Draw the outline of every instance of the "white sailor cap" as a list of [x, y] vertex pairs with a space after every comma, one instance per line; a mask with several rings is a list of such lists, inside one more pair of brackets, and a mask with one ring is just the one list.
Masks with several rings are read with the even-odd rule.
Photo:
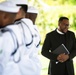
[[11, 1], [17, 5], [28, 5], [28, 0], [9, 0]]
[[38, 11], [35, 7], [31, 6], [28, 6], [27, 14], [28, 13], [36, 13], [37, 15]]
[[20, 7], [16, 6], [13, 2], [9, 1], [4, 1], [0, 3], [0, 11], [8, 12], [13, 13], [17, 13], [19, 11]]

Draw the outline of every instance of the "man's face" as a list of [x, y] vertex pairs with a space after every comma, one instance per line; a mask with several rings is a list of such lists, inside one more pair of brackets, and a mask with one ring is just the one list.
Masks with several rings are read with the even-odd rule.
[[63, 20], [59, 22], [59, 29], [61, 32], [66, 33], [69, 27], [69, 20], [65, 19], [63, 19]]

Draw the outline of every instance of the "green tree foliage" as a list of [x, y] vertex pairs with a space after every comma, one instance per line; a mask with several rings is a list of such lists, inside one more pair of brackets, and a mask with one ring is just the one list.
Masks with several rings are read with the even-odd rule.
[[58, 20], [60, 16], [65, 16], [69, 18], [70, 20], [70, 26], [71, 24], [70, 29], [74, 31], [76, 30], [76, 10], [75, 12], [76, 7], [76, 5], [75, 7], [76, 1], [74, 0], [29, 0], [29, 3], [34, 6], [39, 10], [39, 13], [37, 18], [36, 23], [38, 26], [40, 31], [41, 37], [42, 42], [40, 43], [43, 43], [46, 33], [52, 31], [50, 30], [54, 30], [57, 26], [58, 24]]
[[0, 0], [0, 2], [7, 1], [5, 0]]
[[74, 5], [76, 5], [76, 0], [68, 0], [69, 4]]

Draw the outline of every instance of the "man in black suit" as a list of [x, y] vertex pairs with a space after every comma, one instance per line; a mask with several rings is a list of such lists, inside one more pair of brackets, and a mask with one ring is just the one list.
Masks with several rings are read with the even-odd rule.
[[[41, 52], [43, 56], [44, 56], [49, 59], [50, 59], [50, 70], [49, 71], [50, 75], [74, 75], [74, 69], [73, 60], [72, 60], [76, 55], [76, 43], [75, 34], [71, 31], [68, 30], [69, 26], [69, 19], [66, 17], [60, 17], [58, 23], [58, 28], [55, 30], [47, 34], [42, 48], [42, 52]], [[64, 44], [70, 53], [71, 54], [67, 54], [63, 53], [58, 55], [59, 54], [55, 54], [51, 52], [54, 51], [57, 47], [61, 45], [62, 44]], [[57, 62], [58, 60], [58, 64]]]

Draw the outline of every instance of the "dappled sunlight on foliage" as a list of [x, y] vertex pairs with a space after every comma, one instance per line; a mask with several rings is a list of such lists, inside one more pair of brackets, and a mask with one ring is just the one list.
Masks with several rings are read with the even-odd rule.
[[[36, 21], [36, 23], [39, 27], [42, 39], [42, 44], [44, 39], [44, 38], [47, 32], [51, 32], [50, 31], [55, 29], [58, 25], [58, 20], [60, 16], [67, 16], [69, 18], [71, 27], [70, 29], [73, 29], [75, 32], [76, 28], [76, 12], [75, 11], [76, 7], [74, 6], [50, 6], [49, 10], [45, 11], [47, 10], [40, 10], [38, 17]], [[64, 10], [63, 11], [63, 9], [64, 9]]]
[[0, 2], [7, 1], [5, 0], [0, 0]]
[[[70, 21], [70, 25], [71, 25], [69, 29], [74, 31], [75, 33], [76, 27], [76, 10], [75, 12], [76, 6], [73, 5], [74, 0], [73, 1], [71, 0], [70, 1], [66, 0], [67, 1], [63, 0], [35, 0], [37, 1], [31, 0], [30, 1], [30, 3], [32, 3], [33, 6], [37, 7], [37, 8], [39, 11], [38, 18], [37, 16], [36, 24], [38, 25], [41, 36], [41, 41], [42, 39], [41, 44], [42, 44], [44, 40], [46, 33], [50, 32], [50, 31], [55, 29], [58, 25], [58, 20], [60, 16], [64, 16], [68, 17]], [[34, 2], [33, 4], [32, 1]], [[67, 4], [68, 3], [70, 4]]]

